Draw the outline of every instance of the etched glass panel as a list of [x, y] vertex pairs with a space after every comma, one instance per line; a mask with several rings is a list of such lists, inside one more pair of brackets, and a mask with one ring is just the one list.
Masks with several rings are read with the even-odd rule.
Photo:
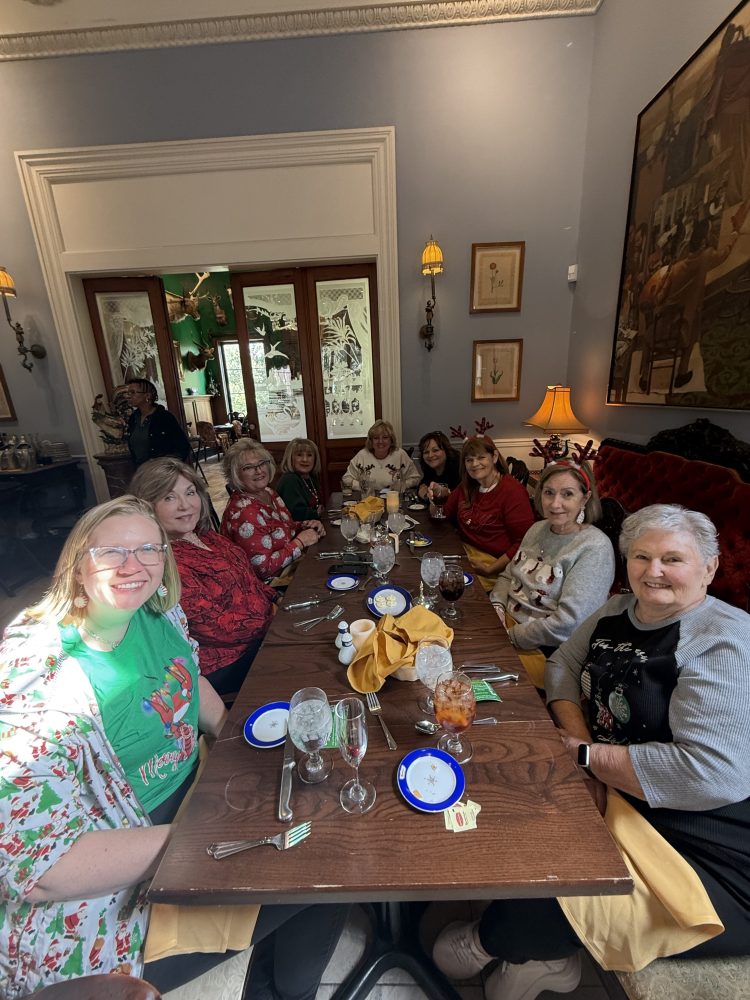
[[144, 291], [120, 292], [97, 292], [95, 298], [114, 386], [123, 384], [128, 378], [141, 378], [149, 380], [155, 384], [159, 399], [165, 400], [164, 381], [159, 360], [154, 321], [148, 293]]
[[327, 437], [331, 439], [362, 436], [375, 420], [374, 382], [369, 282], [367, 278], [348, 279], [316, 282], [316, 290]]
[[307, 433], [294, 285], [244, 287], [243, 293], [260, 436], [264, 442], [280, 442], [296, 437], [306, 437]]

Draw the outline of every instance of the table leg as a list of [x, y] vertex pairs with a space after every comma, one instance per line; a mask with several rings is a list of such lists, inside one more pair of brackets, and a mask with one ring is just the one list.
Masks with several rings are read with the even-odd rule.
[[460, 1000], [459, 994], [425, 954], [420, 945], [417, 928], [411, 914], [409, 904], [395, 902], [371, 904], [375, 914], [374, 935], [357, 967], [339, 986], [330, 1000], [365, 1000], [383, 974], [393, 968], [399, 968], [409, 973], [419, 986], [431, 1000]]

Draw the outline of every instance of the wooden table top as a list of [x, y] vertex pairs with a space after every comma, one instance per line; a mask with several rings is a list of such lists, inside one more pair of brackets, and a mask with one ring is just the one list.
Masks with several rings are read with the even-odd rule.
[[[267, 836], [288, 828], [276, 819], [283, 747], [259, 751], [248, 745], [241, 734], [246, 716], [266, 702], [288, 699], [301, 686], [321, 686], [331, 698], [352, 693], [334, 647], [335, 625], [327, 622], [301, 637], [291, 624], [313, 614], [278, 612], [151, 884], [149, 895], [154, 902], [233, 903], [253, 902], [280, 903], [490, 898], [625, 893], [632, 888], [628, 872], [533, 686], [529, 682], [479, 583], [471, 585], [457, 604], [463, 615], [452, 648], [455, 666], [467, 661], [491, 662], [521, 674], [520, 682], [494, 685], [504, 701], [479, 703], [477, 717], [496, 715], [499, 725], [468, 730], [475, 753], [464, 769], [467, 797], [481, 805], [477, 830], [456, 834], [446, 830], [442, 814], [421, 814], [407, 805], [395, 786], [397, 765], [409, 750], [434, 745], [435, 738], [418, 734], [413, 723], [424, 715], [417, 706], [423, 685], [389, 679], [379, 693], [384, 716], [398, 744], [397, 752], [389, 752], [377, 721], [369, 718], [369, 746], [360, 771], [378, 789], [375, 807], [363, 816], [345, 814], [339, 803], [339, 789], [354, 773], [333, 750], [334, 770], [324, 784], [309, 786], [292, 777], [294, 823], [312, 820], [311, 837], [284, 853], [265, 846], [217, 862], [205, 852], [211, 841]], [[284, 600], [299, 600], [314, 591], [324, 592], [327, 567], [336, 560], [317, 561], [312, 549], [301, 563]], [[413, 590], [419, 585], [419, 563], [403, 545], [390, 580]], [[435, 540], [431, 551], [462, 552], [453, 528], [423, 519], [423, 531]], [[347, 622], [368, 616], [362, 592], [340, 595]], [[333, 527], [320, 545], [325, 552], [343, 544]]]

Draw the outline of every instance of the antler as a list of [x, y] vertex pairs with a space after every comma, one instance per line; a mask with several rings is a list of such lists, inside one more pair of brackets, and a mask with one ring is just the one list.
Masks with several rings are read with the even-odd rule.
[[597, 449], [593, 448], [593, 440], [589, 439], [584, 447], [575, 442], [573, 445], [576, 453], [573, 457], [575, 461], [579, 464], [594, 458], [597, 453]]
[[451, 437], [456, 438], [466, 439], [468, 437], [468, 433], [460, 424], [456, 427], [450, 427], [450, 431]]
[[477, 431], [477, 435], [481, 436], [485, 434], [485, 433], [495, 425], [484, 417], [482, 417], [481, 420], [475, 420], [475, 426]]
[[196, 276], [198, 280], [196, 284], [189, 294], [191, 297], [195, 295], [198, 289], [203, 282], [209, 277], [211, 272], [207, 271], [202, 273], [195, 272]]
[[534, 449], [529, 453], [530, 457], [543, 457], [545, 465], [554, 459], [555, 455], [554, 449], [550, 446], [550, 442], [543, 444], [537, 439], [533, 439]]

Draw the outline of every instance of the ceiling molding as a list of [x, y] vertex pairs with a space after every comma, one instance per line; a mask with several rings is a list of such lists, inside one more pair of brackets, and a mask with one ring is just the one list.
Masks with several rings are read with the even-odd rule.
[[0, 61], [7, 61], [115, 51], [177, 47], [192, 45], [432, 27], [446, 27], [564, 16], [589, 15], [596, 13], [603, 0], [420, 0], [396, 0], [390, 3], [376, 3], [366, 7], [359, 7], [207, 18], [192, 20], [17, 34], [0, 36]]

